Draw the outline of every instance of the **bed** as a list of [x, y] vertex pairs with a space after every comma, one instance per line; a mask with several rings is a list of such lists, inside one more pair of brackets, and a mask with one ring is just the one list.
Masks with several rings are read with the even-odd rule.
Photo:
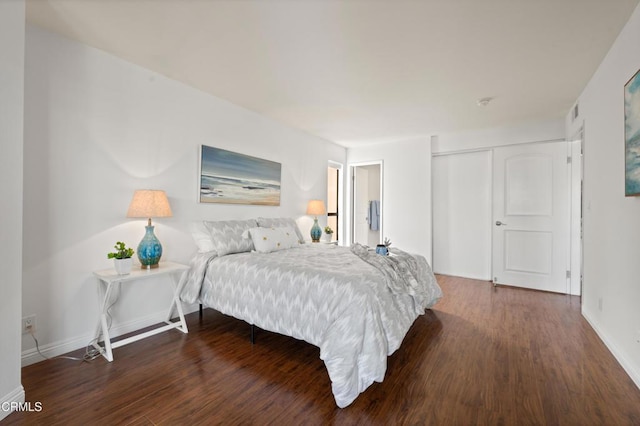
[[303, 244], [302, 236], [293, 219], [260, 219], [244, 221], [205, 222], [200, 236], [193, 232], [200, 251], [192, 258], [190, 271], [183, 278], [181, 299], [189, 304], [197, 302], [261, 328], [303, 340], [320, 348], [320, 357], [324, 362], [332, 383], [332, 391], [337, 405], [342, 408], [350, 404], [375, 381], [382, 382], [385, 374], [387, 357], [397, 350], [414, 320], [442, 298], [442, 293], [425, 258], [391, 249], [391, 256], [381, 256], [363, 246], [357, 245], [349, 248], [326, 244]]

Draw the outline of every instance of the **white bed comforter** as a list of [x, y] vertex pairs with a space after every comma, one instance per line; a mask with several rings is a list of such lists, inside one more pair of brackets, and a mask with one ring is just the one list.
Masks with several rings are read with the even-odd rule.
[[340, 407], [346, 406], [375, 381], [382, 382], [385, 374], [387, 357], [397, 350], [416, 317], [435, 304], [443, 294], [423, 256], [411, 255], [411, 275], [416, 279], [406, 291], [398, 290], [398, 285], [389, 282], [390, 271], [379, 270], [372, 262], [364, 261], [348, 248], [322, 244], [313, 244], [266, 254], [254, 252], [234, 254], [218, 257], [213, 253], [195, 255], [189, 273], [184, 275], [181, 299], [189, 304], [198, 301], [207, 306], [267, 330], [302, 339], [320, 348], [320, 358], [324, 361], [332, 383], [332, 389], [336, 403]]

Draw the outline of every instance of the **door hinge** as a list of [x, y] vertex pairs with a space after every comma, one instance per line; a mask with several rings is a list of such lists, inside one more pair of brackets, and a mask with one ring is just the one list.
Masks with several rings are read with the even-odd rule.
[[566, 278], [569, 279], [571, 278], [571, 271], [568, 271], [567, 269], [566, 274]]

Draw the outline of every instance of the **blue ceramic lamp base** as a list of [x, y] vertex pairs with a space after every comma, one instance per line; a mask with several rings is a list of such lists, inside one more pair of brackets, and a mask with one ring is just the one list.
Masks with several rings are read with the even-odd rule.
[[137, 248], [137, 255], [143, 269], [153, 268], [157, 268], [162, 254], [162, 248], [161, 244], [154, 233], [154, 226], [146, 226], [146, 232], [143, 238]]
[[322, 235], [322, 230], [318, 224], [317, 217], [314, 219], [314, 223], [311, 229], [310, 233], [312, 240], [312, 242], [319, 242]]

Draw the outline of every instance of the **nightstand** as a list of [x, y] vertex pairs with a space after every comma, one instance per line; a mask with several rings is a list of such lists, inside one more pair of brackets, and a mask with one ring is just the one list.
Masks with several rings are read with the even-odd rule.
[[[190, 268], [186, 265], [173, 262], [161, 262], [157, 268], [149, 269], [133, 269], [129, 275], [118, 275], [114, 269], [93, 272], [99, 281], [101, 300], [101, 312], [92, 344], [109, 362], [113, 361], [113, 354], [111, 350], [174, 328], [188, 334], [188, 330], [179, 296], [181, 288], [179, 284], [181, 275]], [[109, 327], [107, 319], [109, 310], [116, 300], [111, 301], [115, 285], [131, 284], [137, 281], [148, 279], [157, 279], [164, 276], [171, 276], [174, 290], [173, 296], [167, 317], [164, 325], [148, 331], [134, 335], [112, 343], [109, 333]], [[178, 313], [178, 321], [170, 321], [175, 308]], [[104, 342], [104, 347], [99, 344], [101, 334]]]

